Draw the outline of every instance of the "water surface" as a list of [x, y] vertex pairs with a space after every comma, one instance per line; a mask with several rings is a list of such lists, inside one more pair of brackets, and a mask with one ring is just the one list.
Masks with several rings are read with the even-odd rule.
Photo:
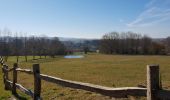
[[67, 55], [63, 57], [69, 59], [74, 58], [84, 58], [84, 56], [82, 55]]

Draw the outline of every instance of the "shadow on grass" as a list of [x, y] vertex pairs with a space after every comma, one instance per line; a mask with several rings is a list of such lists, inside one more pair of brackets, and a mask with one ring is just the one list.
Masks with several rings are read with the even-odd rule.
[[14, 97], [18, 100], [26, 100], [28, 99], [22, 96], [17, 93], [17, 94], [14, 95]]
[[[44, 63], [51, 62], [58, 61], [65, 58], [62, 57], [64, 56], [59, 56], [61, 57], [49, 58], [41, 58], [31, 59], [26, 62], [30, 63]], [[25, 62], [27, 61], [23, 61], [21, 62]]]

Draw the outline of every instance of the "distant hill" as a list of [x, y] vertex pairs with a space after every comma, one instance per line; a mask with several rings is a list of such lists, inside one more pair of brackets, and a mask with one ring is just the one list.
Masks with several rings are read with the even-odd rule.
[[60, 41], [70, 41], [76, 43], [82, 43], [86, 41], [87, 41], [98, 40], [96, 39], [91, 39], [79, 38], [71, 38], [67, 37], [69, 38], [65, 37], [58, 37]]
[[99, 40], [97, 39], [90, 39], [76, 38], [72, 38], [58, 37], [60, 41], [64, 43], [64, 44], [68, 50], [82, 50], [86, 47], [88, 47], [90, 51], [96, 51], [98, 49], [99, 45]]
[[59, 37], [59, 40], [63, 42], [66, 41], [70, 41], [76, 43], [80, 43], [85, 41], [85, 39], [73, 38], [67, 38]]

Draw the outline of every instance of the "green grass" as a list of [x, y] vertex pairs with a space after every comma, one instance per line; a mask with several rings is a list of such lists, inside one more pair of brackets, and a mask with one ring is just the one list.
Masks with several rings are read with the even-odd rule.
[[0, 100], [6, 99], [10, 97], [11, 95], [12, 94], [8, 91], [5, 91], [4, 88], [3, 81], [2, 72], [0, 72], [0, 85], [1, 83], [0, 88]]
[[[64, 58], [60, 56], [53, 59], [54, 58], [40, 59], [32, 61], [32, 57], [29, 57], [29, 61], [27, 63], [24, 61], [24, 57], [20, 57], [20, 61], [19, 66], [22, 68], [31, 68], [32, 70], [32, 64], [35, 63], [40, 63], [41, 73], [58, 77], [65, 79], [90, 83], [100, 85], [112, 87], [119, 87], [136, 86], [140, 84], [146, 85], [146, 65], [151, 64], [159, 64], [162, 75], [162, 80], [164, 89], [165, 88], [169, 88], [170, 86], [170, 56], [145, 56], [115, 55], [111, 55], [93, 54], [89, 54], [84, 57], [86, 58], [78, 59], [64, 59]], [[80, 100], [78, 99], [97, 100], [102, 100], [109, 99], [109, 97], [102, 96], [98, 94], [92, 93], [87, 91], [79, 90], [72, 89], [59, 86], [58, 85], [42, 81], [42, 96], [45, 100], [48, 99], [53, 99], [70, 100], [75, 99]], [[19, 74], [18, 83], [20, 83], [27, 88], [32, 89], [33, 89], [33, 76], [20, 73]], [[10, 92], [8, 92], [4, 91], [2, 80], [2, 73], [0, 73], [0, 80], [1, 84], [0, 89], [0, 97], [7, 98], [10, 96]], [[11, 67], [16, 60], [16, 57], [10, 57], [8, 63]], [[26, 98], [30, 99], [27, 95]]]

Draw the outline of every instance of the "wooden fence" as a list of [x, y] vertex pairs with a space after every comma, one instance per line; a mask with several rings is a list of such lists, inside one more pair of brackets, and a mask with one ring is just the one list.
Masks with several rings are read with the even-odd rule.
[[[85, 83], [67, 80], [51, 76], [45, 75], [40, 73], [40, 69], [39, 64], [33, 64], [33, 70], [19, 68], [17, 63], [16, 62], [13, 66], [13, 68], [9, 69], [7, 65], [6, 66], [1, 56], [0, 60], [1, 66], [2, 64], [3, 77], [5, 86], [5, 90], [11, 90], [14, 95], [16, 94], [16, 89], [18, 89], [30, 96], [35, 100], [39, 100], [42, 99], [41, 96], [41, 80], [44, 80], [51, 83], [58, 84], [63, 86], [72, 88], [76, 89], [80, 89], [98, 93], [103, 95], [108, 96], [115, 98], [127, 98], [130, 96], [142, 96], [147, 97], [147, 100], [170, 100], [170, 91], [166, 90], [162, 90], [160, 83], [159, 74], [159, 65], [148, 65], [147, 68], [147, 86], [146, 88], [136, 87], [131, 87], [113, 88], [96, 85], [94, 85], [89, 83]], [[25, 88], [20, 84], [17, 83], [17, 72], [23, 72], [28, 74], [32, 74], [34, 78], [34, 92]], [[9, 72], [12, 71], [13, 73], [13, 79], [11, 82], [8, 77], [8, 72]]]

